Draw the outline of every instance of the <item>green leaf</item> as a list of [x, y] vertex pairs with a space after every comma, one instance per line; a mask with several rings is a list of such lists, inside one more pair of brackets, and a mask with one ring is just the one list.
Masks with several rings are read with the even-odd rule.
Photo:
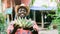
[[5, 18], [3, 14], [4, 13], [0, 13], [0, 23], [5, 23]]

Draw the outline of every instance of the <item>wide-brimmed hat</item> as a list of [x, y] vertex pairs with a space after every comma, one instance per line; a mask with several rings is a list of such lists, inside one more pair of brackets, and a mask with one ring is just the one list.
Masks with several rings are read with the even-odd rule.
[[15, 8], [16, 15], [17, 13], [19, 8], [23, 7], [27, 9], [26, 17], [28, 15], [30, 11], [29, 6], [27, 6], [23, 4], [19, 5], [16, 5]]

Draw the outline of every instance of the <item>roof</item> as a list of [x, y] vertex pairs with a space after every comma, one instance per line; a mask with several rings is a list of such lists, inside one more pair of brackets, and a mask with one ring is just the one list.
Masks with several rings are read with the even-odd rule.
[[56, 7], [41, 7], [35, 6], [31, 6], [30, 9], [33, 10], [56, 10], [58, 8]]

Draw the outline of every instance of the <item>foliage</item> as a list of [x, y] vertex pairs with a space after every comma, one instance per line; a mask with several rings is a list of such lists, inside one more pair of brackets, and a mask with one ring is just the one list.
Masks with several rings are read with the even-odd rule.
[[58, 0], [49, 0], [52, 2], [56, 2]]
[[31, 0], [30, 6], [32, 6], [34, 4], [35, 0]]
[[52, 24], [60, 25], [60, 17], [55, 19], [52, 21]]
[[59, 25], [60, 21], [60, 3], [58, 1], [57, 5], [58, 9], [57, 10], [57, 16], [53, 21], [52, 20], [53, 24], [55, 24]]
[[6, 29], [5, 18], [3, 13], [0, 13], [0, 34], [6, 34], [5, 27]]
[[[53, 19], [55, 20], [52, 20], [52, 24], [50, 25], [55, 25], [59, 26], [60, 24], [60, 3], [57, 3], [57, 11], [56, 16], [58, 16]], [[51, 27], [50, 26], [50, 28], [51, 28]], [[59, 28], [58, 27], [58, 29], [59, 29]]]
[[5, 18], [3, 14], [4, 13], [0, 13], [0, 23], [5, 23]]

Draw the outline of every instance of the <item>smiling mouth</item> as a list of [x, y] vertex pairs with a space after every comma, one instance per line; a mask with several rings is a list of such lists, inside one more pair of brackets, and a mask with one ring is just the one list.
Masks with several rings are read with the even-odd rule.
[[25, 14], [20, 14], [17, 16], [24, 17], [25, 17]]

